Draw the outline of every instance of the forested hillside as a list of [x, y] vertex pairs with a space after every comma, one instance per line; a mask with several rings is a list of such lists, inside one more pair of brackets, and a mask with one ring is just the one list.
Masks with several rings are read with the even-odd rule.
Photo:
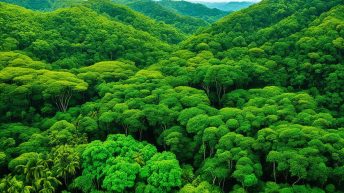
[[204, 50], [211, 50], [216, 58], [227, 60], [233, 60], [237, 62], [245, 61], [249, 65], [259, 64], [262, 68], [260, 70], [267, 69], [255, 78], [253, 84], [258, 86], [267, 85], [277, 85], [286, 87], [291, 86], [296, 89], [303, 90], [308, 90], [318, 97], [317, 94], [326, 95], [325, 97], [321, 97], [318, 102], [326, 107], [337, 111], [343, 113], [343, 109], [338, 107], [343, 103], [344, 94], [339, 87], [343, 84], [342, 74], [343, 70], [342, 64], [343, 60], [342, 48], [343, 32], [342, 28], [343, 20], [342, 7], [337, 5], [343, 1], [337, 0], [329, 2], [316, 4], [312, 1], [305, 2], [296, 0], [285, 4], [275, 1], [264, 1], [245, 10], [230, 15], [218, 22], [211, 28], [187, 40], [183, 45], [183, 47], [200, 53]]
[[135, 1], [119, 0], [114, 0], [114, 2], [119, 3], [121, 3], [128, 6], [133, 9], [150, 17], [158, 21], [161, 21], [167, 24], [173, 25], [175, 27], [185, 33], [190, 34], [194, 33], [200, 28], [208, 26], [209, 24], [208, 22], [202, 19], [185, 15], [178, 14], [178, 12], [169, 8], [165, 7], [161, 4], [157, 2], [150, 0], [139, 0]]
[[[166, 31], [163, 33], [171, 33], [164, 37], [172, 43], [180, 42], [181, 39], [184, 39], [185, 34], [189, 35], [202, 28], [207, 26], [228, 14], [229, 13], [218, 9], [210, 9], [203, 5], [184, 1], [173, 1], [167, 0], [163, 1], [145, 0], [66, 0], [0, 0], [0, 1], [15, 4], [32, 10], [51, 11], [61, 8], [67, 8], [81, 5], [95, 9], [99, 13], [106, 14], [115, 19], [121, 19], [126, 22], [132, 24], [136, 27], [145, 29], [149, 28], [154, 33], [160, 35], [155, 29]], [[138, 15], [137, 12], [144, 14], [147, 18], [141, 18], [145, 16]], [[128, 10], [129, 7], [134, 10]], [[148, 20], [157, 20], [155, 21], [146, 21]], [[142, 25], [139, 21], [143, 21]], [[141, 17], [140, 20], [136, 18]], [[120, 6], [121, 4], [125, 6]]]
[[81, 4], [96, 11], [99, 14], [105, 14], [111, 17], [110, 19], [118, 21], [128, 25], [130, 25], [139, 30], [147, 32], [154, 36], [159, 38], [159, 39], [168, 43], [175, 44], [180, 42], [186, 38], [186, 36], [184, 33], [170, 25], [166, 25], [166, 24], [152, 19], [144, 15], [134, 11], [125, 6], [115, 4], [107, 0], [89, 0]]
[[[139, 66], [144, 66], [156, 62], [158, 58], [166, 54], [171, 51], [173, 46], [169, 45], [151, 34], [132, 27], [136, 24], [130, 25], [126, 24], [130, 21], [121, 22], [121, 19], [113, 20], [96, 12], [85, 6], [79, 6], [61, 9], [53, 12], [43, 13], [30, 11], [16, 6], [0, 3], [0, 13], [2, 21], [1, 30], [1, 36], [2, 46], [4, 50], [14, 50], [16, 49], [25, 50], [29, 55], [52, 64], [57, 67], [68, 69], [92, 64], [98, 61], [118, 59], [126, 59], [134, 61]], [[164, 34], [167, 30], [162, 28], [160, 33], [162, 38], [167, 37], [173, 39], [178, 38], [173, 34]], [[145, 20], [141, 20], [143, 24], [140, 28], [144, 27]]]
[[[186, 193], [326, 193], [344, 193], [344, 4], [342, 0], [265, 0], [248, 8], [230, 14], [211, 25], [196, 16], [183, 16], [161, 5], [169, 2], [136, 1], [118, 0], [115, 4], [106, 0], [91, 0], [83, 2], [67, 2], [57, 5], [55, 1], [49, 1], [49, 5], [57, 7], [46, 11], [43, 4], [29, 9], [7, 3], [0, 4], [0, 193], [51, 193], [55, 192], [72, 193], [82, 192], [89, 193], [122, 192], [153, 193], [171, 192]], [[195, 23], [187, 26], [186, 21]]]
[[177, 12], [180, 14], [194, 17], [204, 19], [204, 20], [209, 22], [213, 22], [219, 19], [228, 14], [227, 12], [214, 8], [215, 9], [210, 9], [207, 7], [201, 4], [196, 3], [192, 3], [185, 1], [184, 1], [162, 0], [157, 2], [163, 6]]

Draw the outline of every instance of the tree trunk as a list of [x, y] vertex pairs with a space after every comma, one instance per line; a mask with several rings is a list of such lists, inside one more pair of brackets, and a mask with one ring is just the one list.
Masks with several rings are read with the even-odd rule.
[[229, 164], [229, 172], [233, 171], [232, 170], [232, 160], [230, 160], [228, 164]]
[[221, 87], [217, 81], [215, 81], [216, 89], [217, 96], [218, 100], [218, 105], [220, 102], [221, 96], [221, 92], [222, 88]]
[[66, 112], [68, 108], [69, 102], [72, 96], [72, 92], [71, 89], [67, 89], [65, 92], [60, 94], [61, 95], [54, 96], [54, 100], [57, 107], [59, 111]]
[[215, 184], [216, 180], [216, 175], [213, 179], [213, 186]]
[[67, 173], [64, 177], [64, 182], [67, 187]]
[[205, 83], [202, 83], [201, 86], [205, 91], [208, 97], [209, 97], [210, 93], [210, 89], [209, 86], [205, 85]]
[[294, 185], [300, 181], [301, 179], [301, 177], [300, 177], [291, 185]]
[[164, 132], [167, 128], [168, 127], [164, 124], [162, 124], [161, 127]]

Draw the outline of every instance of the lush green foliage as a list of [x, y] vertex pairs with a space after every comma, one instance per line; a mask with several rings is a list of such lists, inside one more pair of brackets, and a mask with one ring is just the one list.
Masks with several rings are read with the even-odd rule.
[[[344, 5], [342, 1], [265, 0], [244, 10], [232, 13], [209, 27], [176, 44], [185, 38], [184, 34], [169, 25], [155, 21], [123, 5], [117, 5], [105, 0], [99, 1], [91, 0], [71, 6], [70, 2], [49, 2], [64, 8], [49, 12], [32, 11], [15, 5], [0, 2], [0, 192], [19, 193], [87, 192], [91, 193], [116, 192], [158, 193], [163, 192], [197, 193], [201, 192], [230, 193], [261, 192], [344, 193], [344, 65], [343, 61], [344, 45]], [[134, 1], [131, 6], [149, 3], [151, 11], [155, 14], [155, 7], [169, 2]], [[180, 16], [172, 11], [171, 19], [177, 21]], [[128, 0], [122, 0], [118, 3], [126, 4]]]
[[116, 20], [128, 25], [131, 25], [135, 28], [149, 33], [163, 41], [174, 44], [179, 42], [185, 39], [185, 35], [181, 32], [173, 27], [165, 24], [161, 22], [157, 22], [148, 17], [138, 13], [128, 8], [129, 7], [119, 5], [112, 3], [108, 0], [90, 0], [82, 4], [89, 7], [95, 11], [100, 14], [105, 14], [109, 15], [112, 19]]
[[204, 19], [204, 20], [209, 22], [213, 22], [217, 20], [226, 15], [228, 13], [217, 9], [210, 9], [207, 7], [201, 4], [189, 3], [191, 2], [183, 1], [162, 0], [157, 2], [159, 3], [159, 4], [170, 9], [179, 13], [179, 14], [191, 16], [198, 18]]
[[[50, 11], [62, 8], [66, 8], [81, 5], [88, 7], [100, 14], [105, 14], [109, 16], [113, 19], [133, 26], [133, 27], [150, 33], [169, 43], [178, 43], [185, 38], [185, 34], [189, 35], [195, 32], [200, 28], [205, 27], [226, 15], [227, 12], [216, 9], [210, 9], [203, 5], [199, 4], [191, 3], [184, 1], [173, 1], [167, 0], [159, 2], [151, 0], [86, 0], [88, 1], [80, 0], [0, 0], [4, 2], [16, 4], [30, 9], [37, 10]], [[133, 10], [135, 10], [145, 15], [139, 14]], [[117, 4], [125, 5], [124, 7]], [[128, 7], [132, 8], [132, 10], [128, 9]]]
[[[131, 8], [148, 16], [157, 20], [157, 21], [161, 21], [167, 24], [169, 24], [175, 27], [181, 31], [185, 33], [189, 34], [193, 33], [202, 27], [204, 27], [208, 26], [208, 22], [202, 19], [189, 16], [185, 15], [181, 15], [167, 7], [165, 7], [159, 3], [154, 1], [148, 0], [142, 0], [138, 1], [125, 1], [125, 4]], [[119, 0], [118, 0], [113, 1], [116, 2], [123, 2]]]
[[94, 11], [84, 6], [62, 9], [45, 14], [37, 12], [28, 11], [18, 7], [0, 3], [1, 19], [1, 38], [2, 50], [14, 50], [16, 49], [25, 50], [36, 58], [53, 64], [62, 68], [70, 68], [89, 65], [99, 61], [117, 59], [121, 58], [135, 61], [137, 66], [151, 64], [156, 62], [158, 58], [168, 53], [173, 48], [152, 35], [129, 26], [123, 23], [98, 14]]

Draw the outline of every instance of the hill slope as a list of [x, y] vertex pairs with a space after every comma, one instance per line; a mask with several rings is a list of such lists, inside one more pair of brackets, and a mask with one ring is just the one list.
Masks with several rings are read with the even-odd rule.
[[[272, 1], [266, 0], [247, 9], [233, 13], [216, 23], [210, 28], [199, 34], [183, 42], [183, 47], [195, 52], [200, 52], [205, 49], [211, 51], [216, 58], [223, 60], [245, 61], [253, 66], [258, 63], [263, 67], [259, 70], [268, 69], [262, 73], [260, 77], [256, 74], [254, 86], [270, 84], [287, 86], [285, 85], [291, 85], [298, 89], [315, 89], [326, 96], [324, 101], [320, 100], [319, 102], [328, 108], [335, 109], [339, 107], [335, 105], [329, 106], [327, 100], [335, 100], [337, 105], [343, 103], [343, 92], [338, 96], [335, 90], [340, 90], [341, 80], [333, 79], [333, 77], [340, 76], [342, 69], [341, 65], [342, 59], [340, 46], [335, 46], [336, 42], [340, 42], [342, 34], [341, 30], [342, 14], [340, 14], [341, 6], [333, 8], [341, 3], [340, 1], [323, 2], [315, 5], [311, 2], [306, 3], [298, 1], [293, 1], [287, 4], [282, 1]], [[327, 84], [319, 80], [331, 80], [331, 85]], [[328, 14], [332, 16], [322, 20]], [[262, 78], [268, 74], [268, 78]], [[325, 33], [326, 29], [330, 32]], [[324, 21], [321, 25], [320, 21]]]
[[[116, 18], [127, 24], [133, 25], [137, 28], [149, 32], [163, 40], [173, 44], [181, 41], [184, 37], [183, 33], [188, 34], [192, 34], [201, 28], [209, 25], [208, 22], [213, 22], [228, 14], [217, 9], [210, 9], [200, 4], [196, 4], [182, 1], [179, 2], [171, 1], [158, 2], [150, 0], [137, 0], [133, 1], [123, 0], [106, 0], [96, 1], [92, 0], [88, 1], [80, 0], [48, 0], [44, 1], [28, 0], [23, 1], [21, 0], [0, 0], [1, 1], [19, 5], [29, 9], [38, 10], [50, 11], [62, 8], [66, 8], [79, 5], [87, 6], [93, 8], [98, 8], [94, 11], [112, 16], [112, 19]], [[166, 23], [167, 25], [155, 22], [136, 13], [122, 6], [120, 6], [115, 4], [121, 4], [129, 7], [153, 19]], [[140, 22], [134, 21], [139, 17]], [[117, 3], [112, 5], [111, 1]], [[139, 23], [143, 23], [140, 26]]]
[[[181, 15], [174, 11], [164, 7], [157, 2], [156, 2], [149, 0], [140, 0], [136, 1], [128, 1], [130, 2], [125, 1], [124, 4], [125, 4], [131, 8], [148, 16], [158, 21], [161, 21], [167, 24], [169, 24], [175, 27], [185, 33], [190, 34], [191, 34], [198, 30], [199, 28], [208, 26], [209, 24], [205, 21], [203, 19], [195, 18], [194, 17]], [[119, 3], [123, 3], [123, 1], [116, 0], [113, 2]]]
[[228, 14], [228, 12], [222, 11], [218, 9], [214, 8], [215, 9], [211, 9], [201, 4], [196, 3], [192, 3], [185, 1], [161, 0], [163, 1], [158, 1], [159, 4], [174, 11], [175, 11], [180, 14], [194, 17], [199, 18], [211, 23], [219, 19]]
[[99, 14], [105, 14], [109, 15], [111, 19], [120, 22], [124, 24], [133, 26], [136, 29], [141, 30], [147, 32], [165, 42], [175, 44], [186, 38], [183, 33], [172, 26], [156, 21], [125, 6], [120, 5], [113, 3], [109, 0], [90, 0], [81, 4], [96, 11]]
[[0, 13], [3, 24], [0, 28], [2, 39], [14, 42], [14, 47], [24, 50], [32, 54], [39, 59], [57, 63], [63, 66], [69, 65], [73, 67], [80, 65], [87, 65], [102, 60], [120, 58], [124, 58], [134, 61], [139, 65], [151, 63], [157, 60], [157, 56], [165, 53], [170, 50], [170, 46], [149, 34], [142, 31], [100, 15], [86, 7], [80, 6], [70, 8], [60, 9], [56, 11], [47, 13], [33, 12], [10, 4], [0, 3]]
[[12, 0], [11, 3], [15, 4], [32, 9], [51, 11], [61, 8], [66, 8], [80, 5], [88, 7], [93, 10], [100, 14], [104, 14], [109, 15], [111, 19], [122, 23], [126, 25], [130, 25], [139, 30], [147, 32], [165, 42], [175, 44], [186, 38], [184, 34], [173, 26], [157, 22], [155, 20], [136, 12], [125, 6], [113, 3], [109, 0], [91, 0], [87, 1], [81, 0], [50, 0], [46, 7], [42, 4], [37, 4], [37, 2], [33, 0], [22, 1], [18, 1]]

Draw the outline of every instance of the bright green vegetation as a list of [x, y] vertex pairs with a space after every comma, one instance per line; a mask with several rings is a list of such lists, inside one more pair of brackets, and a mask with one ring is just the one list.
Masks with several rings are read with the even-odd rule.
[[[203, 5], [191, 3], [184, 1], [173, 1], [167, 0], [163, 1], [143, 0], [79, 0], [0, 0], [4, 2], [16, 4], [32, 10], [51, 11], [61, 8], [67, 8], [81, 5], [92, 9], [100, 14], [111, 16], [111, 19], [118, 19], [127, 24], [134, 25], [135, 28], [144, 29], [144, 31], [153, 32], [153, 34], [171, 43], [178, 43], [185, 38], [185, 34], [190, 35], [194, 33], [198, 30], [207, 26], [228, 14], [227, 12], [216, 9], [210, 9]], [[121, 7], [119, 4], [126, 5]], [[128, 9], [129, 6], [133, 10]]]
[[210, 9], [207, 7], [201, 4], [196, 4], [185, 1], [184, 1], [183, 1], [161, 0], [163, 1], [158, 1], [159, 4], [176, 12], [183, 15], [191, 16], [202, 19], [209, 22], [213, 22], [228, 14], [227, 12], [219, 10], [220, 9]]
[[[135, 62], [139, 66], [151, 64], [157, 61], [159, 57], [166, 54], [171, 51], [172, 47], [158, 38], [149, 33], [133, 27], [120, 20], [122, 19], [113, 20], [94, 11], [84, 6], [78, 6], [70, 8], [60, 9], [53, 12], [43, 13], [30, 11], [11, 5], [2, 4], [0, 4], [1, 14], [1, 41], [3, 50], [12, 50], [19, 49], [25, 51], [39, 60], [43, 60], [57, 67], [64, 68], [73, 68], [92, 64], [99, 61], [118, 59], [127, 59]], [[160, 30], [161, 34], [166, 36], [170, 33], [165, 34]]]
[[[158, 0], [160, 1], [152, 0], [111, 0], [114, 2], [121, 4], [125, 4], [129, 6], [143, 11], [147, 14], [155, 16], [160, 13], [167, 13], [166, 18], [170, 14], [179, 14], [183, 16], [190, 16], [185, 18], [198, 18], [208, 22], [213, 22], [224, 16], [228, 14], [226, 11], [222, 11], [218, 9], [214, 8], [209, 8], [206, 6], [199, 3], [192, 3], [183, 0], [179, 1], [171, 0]], [[150, 11], [146, 10], [150, 6], [155, 8]], [[146, 7], [140, 9], [139, 5]], [[161, 10], [153, 10], [158, 8]], [[163, 17], [162, 15], [159, 17]]]
[[125, 6], [115, 4], [107, 0], [89, 0], [81, 4], [90, 8], [95, 11], [99, 14], [105, 14], [109, 16], [113, 20], [121, 22], [124, 24], [133, 26], [136, 29], [141, 30], [147, 32], [155, 37], [157, 37], [161, 40], [169, 43], [174, 44], [178, 43], [186, 38], [185, 34], [179, 30], [170, 25], [164, 24], [166, 23], [158, 22], [146, 16], [132, 10]]
[[177, 14], [179, 13], [167, 7], [165, 7], [161, 4], [157, 2], [149, 0], [128, 1], [126, 0], [125, 1], [119, 0], [114, 0], [114, 2], [118, 3], [122, 3], [137, 11], [146, 15], [158, 21], [165, 22], [163, 23], [169, 24], [175, 27], [181, 31], [188, 34], [191, 34], [195, 32], [200, 28], [208, 26], [209, 24], [208, 22], [202, 19], [185, 15]]
[[230, 14], [217, 22], [187, 38], [179, 28], [152, 19], [125, 6], [105, 1], [91, 0], [48, 12], [34, 11], [6, 3], [0, 4], [0, 193], [28, 193], [79, 192], [94, 193], [117, 192], [157, 193], [166, 192], [193, 193], [213, 192], [247, 193], [251, 192], [274, 193], [342, 193], [344, 181], [344, 3], [340, 0], [316, 0], [312, 1], [292, 0], [265, 0], [246, 9]]

